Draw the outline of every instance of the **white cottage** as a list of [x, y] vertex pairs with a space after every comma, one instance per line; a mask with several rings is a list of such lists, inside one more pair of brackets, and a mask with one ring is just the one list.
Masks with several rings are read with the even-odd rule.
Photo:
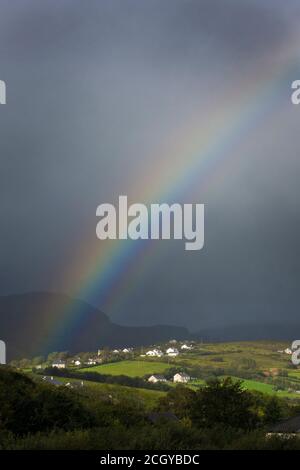
[[153, 375], [148, 378], [148, 382], [154, 383], [163, 382], [167, 382], [166, 378], [165, 377], [161, 375], [155, 375], [157, 374]]
[[57, 360], [52, 363], [52, 367], [55, 367], [59, 369], [63, 369], [66, 368], [66, 362], [61, 360]]
[[190, 376], [188, 374], [184, 373], [178, 373], [174, 375], [173, 379], [174, 383], [186, 383], [190, 381]]
[[168, 348], [166, 352], [168, 356], [173, 357], [175, 357], [179, 355], [179, 353], [178, 349], [174, 348]]

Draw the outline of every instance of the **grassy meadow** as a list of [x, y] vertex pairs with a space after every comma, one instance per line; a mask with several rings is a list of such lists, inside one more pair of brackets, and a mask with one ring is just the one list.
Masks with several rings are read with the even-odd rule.
[[[175, 384], [171, 380], [170, 371], [185, 371], [190, 375], [191, 379], [187, 386], [194, 390], [204, 386], [208, 379], [216, 377], [221, 379], [229, 376], [236, 380], [241, 380], [245, 389], [279, 397], [300, 400], [300, 371], [291, 364], [291, 356], [283, 352], [290, 345], [286, 342], [270, 341], [257, 341], [255, 342], [199, 343], [193, 343], [193, 350], [185, 351], [180, 350], [180, 342], [176, 346], [180, 352], [177, 357], [172, 358], [165, 355], [161, 358], [145, 357], [137, 350], [130, 354], [130, 359], [124, 355], [117, 360], [112, 356], [113, 361], [94, 366], [71, 368], [72, 371], [76, 370], [80, 374], [99, 374], [99, 376], [117, 377], [124, 376], [131, 379], [138, 378], [145, 383], [149, 375], [155, 374], [168, 375], [168, 385], [174, 388]], [[163, 395], [166, 391], [145, 389], [141, 384], [113, 383], [98, 383], [95, 378], [88, 377], [84, 382], [85, 386], [94, 389], [96, 393], [103, 395], [111, 395], [117, 398], [126, 394], [151, 406]], [[171, 345], [168, 344], [154, 345], [164, 351]], [[66, 381], [68, 379], [60, 377], [60, 380]]]
[[163, 373], [166, 369], [170, 367], [168, 363], [152, 361], [130, 360], [126, 360], [118, 362], [109, 363], [92, 367], [79, 369], [84, 372], [98, 372], [99, 374], [114, 375], [125, 375], [129, 377], [142, 377], [149, 374], [159, 374]]

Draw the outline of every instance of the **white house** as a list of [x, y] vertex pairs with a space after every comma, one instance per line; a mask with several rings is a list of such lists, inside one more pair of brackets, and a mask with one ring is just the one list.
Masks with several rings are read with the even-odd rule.
[[176, 383], [186, 383], [190, 381], [190, 376], [188, 374], [184, 373], [178, 373], [174, 375], [173, 380]]
[[147, 356], [154, 357], [161, 357], [163, 356], [163, 352], [161, 350], [155, 349], [154, 350], [150, 350], [147, 352], [146, 353]]
[[157, 374], [153, 375], [148, 378], [148, 382], [154, 383], [163, 382], [167, 382], [166, 378], [165, 377], [161, 375], [155, 375]]
[[52, 363], [52, 367], [56, 367], [57, 368], [62, 369], [66, 368], [66, 362], [61, 360], [57, 360]]
[[74, 361], [75, 366], [80, 366], [81, 365], [81, 361], [78, 359]]
[[168, 356], [172, 357], [176, 357], [179, 353], [178, 349], [174, 348], [168, 348], [166, 352]]
[[146, 352], [146, 356], [150, 356], [151, 357], [156, 356], [155, 351], [154, 350], [150, 350]]
[[118, 349], [114, 349], [113, 352], [114, 354], [118, 354], [120, 351]]
[[132, 348], [125, 348], [121, 351], [124, 353], [130, 353], [132, 350]]
[[95, 359], [91, 358], [89, 358], [87, 364], [90, 365], [96, 365], [97, 363], [97, 361]]
[[184, 343], [181, 347], [182, 350], [191, 350], [192, 348], [193, 347], [185, 344]]

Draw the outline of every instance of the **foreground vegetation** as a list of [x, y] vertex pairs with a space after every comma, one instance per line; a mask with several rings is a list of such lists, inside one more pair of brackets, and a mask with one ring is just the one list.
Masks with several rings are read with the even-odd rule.
[[228, 378], [212, 381], [197, 390], [181, 385], [172, 388], [167, 393], [144, 391], [159, 394], [151, 404], [142, 398], [138, 399], [132, 387], [129, 394], [121, 387], [104, 384], [84, 386], [77, 389], [71, 389], [49, 385], [3, 365], [0, 369], [0, 449], [101, 449], [105, 450], [128, 449], [232, 449], [300, 449], [300, 442], [297, 438], [283, 439], [276, 437], [266, 437], [266, 432], [270, 425], [282, 418], [294, 415], [299, 412], [299, 407], [293, 402], [257, 392], [248, 392], [239, 381]]
[[[206, 344], [191, 342], [186, 350], [181, 348], [183, 343], [172, 342], [152, 346], [163, 352], [163, 357], [147, 357], [144, 350], [129, 348], [128, 352], [107, 350], [73, 355], [66, 352], [52, 353], [46, 358], [40, 357], [13, 361], [12, 367], [0, 367], [0, 449], [150, 449], [300, 449], [300, 439], [294, 437], [266, 436], [271, 425], [282, 419], [300, 414], [300, 370], [292, 365], [287, 343], [267, 341]], [[185, 385], [175, 385], [173, 378], [179, 371], [189, 375], [190, 380]], [[166, 382], [148, 383], [148, 377], [154, 374], [162, 376]], [[178, 354], [174, 357], [167, 356], [167, 351], [170, 346], [178, 348]], [[60, 360], [64, 361], [64, 368], [53, 367], [53, 363]]]

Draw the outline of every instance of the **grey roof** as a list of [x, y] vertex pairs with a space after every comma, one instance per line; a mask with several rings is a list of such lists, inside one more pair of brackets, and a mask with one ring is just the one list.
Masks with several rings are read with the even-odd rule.
[[272, 426], [269, 431], [271, 432], [278, 433], [299, 433], [300, 431], [300, 415], [294, 417], [280, 422], [275, 425]]

